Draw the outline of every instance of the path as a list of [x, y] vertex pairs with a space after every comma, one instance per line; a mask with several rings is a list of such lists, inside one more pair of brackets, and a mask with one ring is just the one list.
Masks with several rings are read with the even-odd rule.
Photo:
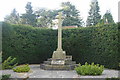
[[31, 69], [32, 70], [28, 73], [17, 73], [12, 71], [14, 70], [2, 70], [4, 71], [1, 70], [0, 72], [2, 72], [2, 74], [11, 74], [11, 78], [23, 78], [29, 75], [29, 78], [107, 78], [118, 77], [118, 73], [120, 73], [119, 71], [115, 70], [113, 70], [105, 69], [102, 75], [98, 76], [81, 76], [77, 74], [75, 70], [67, 71], [57, 71], [53, 70], [55, 71], [45, 70], [40, 69], [40, 65], [30, 65]]

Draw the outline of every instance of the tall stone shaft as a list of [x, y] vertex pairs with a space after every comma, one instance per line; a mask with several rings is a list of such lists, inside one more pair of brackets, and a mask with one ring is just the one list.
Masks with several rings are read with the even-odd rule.
[[60, 51], [62, 50], [62, 13], [60, 11], [59, 13], [58, 22], [59, 20], [58, 25], [58, 46], [57, 50]]

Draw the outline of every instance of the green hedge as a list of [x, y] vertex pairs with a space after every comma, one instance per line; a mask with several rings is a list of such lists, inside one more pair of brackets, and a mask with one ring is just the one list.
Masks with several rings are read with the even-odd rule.
[[[116, 24], [112, 24], [108, 25], [100, 25], [91, 27], [87, 27], [71, 29], [64, 29], [63, 32], [63, 50], [65, 50], [67, 54], [72, 55], [74, 60], [78, 63], [84, 64], [85, 62], [92, 63], [92, 62], [97, 63], [103, 65], [108, 68], [114, 68], [118, 69], [118, 65], [120, 61], [120, 55], [118, 51], [119, 46], [118, 41], [118, 25]], [[3, 27], [2, 25], [3, 31], [3, 40], [2, 38], [3, 47], [2, 52], [3, 50], [3, 59], [4, 61], [7, 57], [12, 56], [17, 58], [19, 63], [21, 64], [26, 63], [40, 63], [46, 60], [52, 56], [53, 51], [55, 51], [57, 47], [57, 30], [48, 29], [40, 28], [35, 28], [30, 26], [20, 25], [14, 25], [6, 23], [3, 23]]]

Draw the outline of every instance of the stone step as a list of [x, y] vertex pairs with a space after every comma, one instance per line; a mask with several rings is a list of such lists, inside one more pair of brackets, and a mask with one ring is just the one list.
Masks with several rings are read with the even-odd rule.
[[74, 69], [76, 65], [53, 65], [41, 64], [40, 67], [41, 69], [48, 70], [74, 70]]
[[51, 64], [51, 61], [44, 61], [44, 64]]
[[76, 61], [65, 61], [66, 66], [67, 65], [71, 65], [76, 64]]
[[66, 56], [66, 60], [72, 60], [72, 56], [68, 55]]
[[50, 59], [47, 59], [47, 61], [52, 61], [52, 58], [48, 58]]

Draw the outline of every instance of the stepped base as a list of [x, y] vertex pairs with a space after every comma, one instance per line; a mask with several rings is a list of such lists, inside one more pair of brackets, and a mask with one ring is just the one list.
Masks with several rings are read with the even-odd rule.
[[74, 61], [72, 61], [72, 56], [66, 56], [66, 58], [64, 59], [53, 59], [51, 58], [46, 61], [44, 61], [44, 63], [40, 65], [40, 68], [46, 70], [74, 70], [75, 66], [77, 66], [76, 62]]
[[41, 69], [48, 70], [74, 70], [75, 66], [78, 66], [76, 65], [51, 65], [45, 64], [41, 64], [40, 67]]

